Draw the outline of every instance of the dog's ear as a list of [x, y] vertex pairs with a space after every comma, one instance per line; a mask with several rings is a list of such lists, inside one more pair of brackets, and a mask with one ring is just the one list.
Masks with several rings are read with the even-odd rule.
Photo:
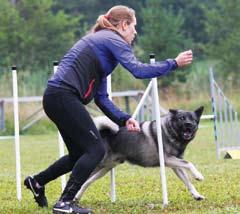
[[169, 109], [169, 112], [174, 115], [176, 115], [178, 111], [179, 110], [173, 109]]
[[199, 106], [199, 108], [195, 110], [195, 114], [196, 114], [198, 118], [200, 118], [203, 112], [204, 108], [202, 105], [200, 108]]

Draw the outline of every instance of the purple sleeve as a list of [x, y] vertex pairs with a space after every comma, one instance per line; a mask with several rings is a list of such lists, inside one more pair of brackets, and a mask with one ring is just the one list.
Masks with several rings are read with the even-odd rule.
[[137, 60], [130, 45], [125, 42], [124, 40], [120, 39], [111, 39], [109, 43], [107, 44], [109, 49], [110, 49], [114, 56], [121, 65], [129, 71], [137, 78], [141, 79], [158, 77], [169, 73], [173, 70], [177, 68], [176, 60], [172, 59], [168, 59], [164, 61], [159, 61], [153, 64], [145, 63], [143, 63]]
[[95, 96], [94, 100], [97, 106], [102, 110], [105, 115], [109, 117], [109, 118], [120, 126], [124, 126], [126, 125], [126, 121], [131, 117], [130, 115], [122, 111], [114, 105], [114, 104], [109, 98], [109, 96], [107, 92], [107, 82], [106, 78], [103, 78], [96, 95]]

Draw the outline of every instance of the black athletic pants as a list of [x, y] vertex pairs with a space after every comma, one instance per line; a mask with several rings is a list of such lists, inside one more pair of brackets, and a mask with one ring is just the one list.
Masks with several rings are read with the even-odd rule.
[[75, 180], [82, 185], [88, 178], [91, 173], [104, 156], [105, 152], [105, 148], [100, 135], [84, 105], [81, 102], [77, 95], [70, 91], [54, 87], [48, 86], [44, 94], [43, 101], [43, 106], [45, 111], [48, 116], [56, 125], [60, 132], [68, 150], [69, 154], [64, 156], [51, 165], [45, 170], [34, 176], [37, 181], [40, 185], [44, 185], [62, 175], [71, 171], [74, 179]]

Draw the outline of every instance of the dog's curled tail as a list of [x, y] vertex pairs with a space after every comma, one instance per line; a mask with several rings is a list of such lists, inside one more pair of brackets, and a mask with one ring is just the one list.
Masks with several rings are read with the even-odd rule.
[[111, 120], [106, 116], [100, 116], [93, 118], [93, 120], [96, 126], [99, 131], [103, 131], [105, 130], [109, 131], [113, 134], [116, 134], [119, 130], [119, 126]]

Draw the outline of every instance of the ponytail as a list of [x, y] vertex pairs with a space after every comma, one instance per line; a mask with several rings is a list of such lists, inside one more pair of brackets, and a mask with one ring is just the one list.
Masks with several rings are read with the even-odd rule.
[[91, 32], [95, 33], [96, 32], [103, 29], [109, 29], [114, 31], [118, 31], [117, 27], [120, 22], [124, 20], [125, 20], [130, 24], [133, 20], [135, 16], [135, 11], [132, 9], [128, 7], [120, 5], [119, 5], [111, 8], [106, 14], [102, 15], [99, 16], [97, 20], [95, 25], [92, 27]]

